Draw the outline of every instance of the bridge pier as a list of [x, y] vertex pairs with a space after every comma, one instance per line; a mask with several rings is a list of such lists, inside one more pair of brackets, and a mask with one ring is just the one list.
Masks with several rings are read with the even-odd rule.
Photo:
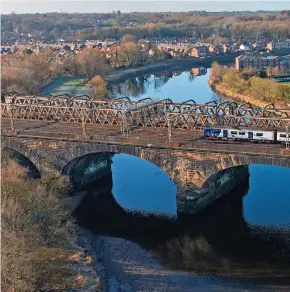
[[185, 186], [184, 192], [181, 191], [177, 196], [177, 208], [178, 214], [182, 215], [189, 214], [193, 214], [209, 206], [219, 198], [226, 194], [240, 184], [249, 180], [250, 175], [248, 170], [248, 166], [238, 166], [221, 171], [214, 175], [209, 178], [203, 188], [195, 188], [192, 186]]

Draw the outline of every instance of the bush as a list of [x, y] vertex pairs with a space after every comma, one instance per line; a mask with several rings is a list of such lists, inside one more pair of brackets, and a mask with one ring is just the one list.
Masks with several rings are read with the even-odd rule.
[[68, 211], [64, 209], [59, 198], [59, 194], [66, 193], [69, 188], [67, 181], [58, 175], [36, 180], [26, 178], [26, 169], [18, 165], [15, 161], [10, 160], [3, 163], [1, 171], [2, 187], [2, 206], [1, 210], [2, 228], [1, 247], [2, 260], [1, 271], [2, 277], [1, 288], [5, 291], [34, 291], [58, 289], [66, 289], [71, 282], [70, 277], [72, 274], [67, 258], [71, 240], [74, 239], [72, 220]]

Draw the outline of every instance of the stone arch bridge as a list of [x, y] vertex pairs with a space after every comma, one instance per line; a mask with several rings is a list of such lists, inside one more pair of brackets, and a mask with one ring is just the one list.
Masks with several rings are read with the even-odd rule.
[[183, 213], [192, 213], [204, 207], [233, 188], [244, 180], [249, 176], [247, 168], [242, 167], [251, 164], [265, 164], [281, 166], [290, 168], [290, 157], [284, 157], [280, 155], [274, 155], [270, 156], [265, 154], [231, 153], [201, 150], [153, 147], [149, 145], [145, 146], [126, 145], [119, 143], [100, 143], [85, 141], [80, 141], [37, 138], [10, 136], [2, 136], [1, 149], [7, 148], [12, 149], [22, 154], [27, 158], [43, 173], [55, 170], [59, 171], [63, 173], [67, 165], [89, 154], [100, 153], [102, 162], [98, 171], [105, 173], [112, 170], [109, 157], [112, 153], [123, 153], [136, 156], [146, 160], [154, 164], [167, 173], [174, 182], [177, 188], [177, 204], [178, 212]]

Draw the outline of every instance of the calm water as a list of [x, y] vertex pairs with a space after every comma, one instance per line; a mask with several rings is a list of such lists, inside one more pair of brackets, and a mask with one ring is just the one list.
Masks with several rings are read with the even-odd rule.
[[251, 176], [249, 180], [240, 185], [207, 209], [197, 215], [177, 216], [176, 211], [176, 189], [169, 177], [154, 165], [139, 158], [117, 153], [113, 158], [112, 177], [100, 182], [96, 185], [87, 190], [87, 194], [76, 213], [80, 223], [97, 234], [123, 238], [136, 243], [141, 247], [146, 250], [166, 268], [181, 272], [189, 272], [193, 275], [219, 277], [219, 282], [231, 278], [241, 287], [245, 284], [258, 279], [265, 285], [277, 284], [290, 287], [289, 271], [290, 267], [290, 224], [289, 185], [290, 169], [266, 165], [250, 165], [249, 169]]
[[158, 73], [146, 76], [136, 77], [118, 85], [114, 85], [111, 90], [113, 96], [119, 97], [120, 96], [127, 96], [133, 99], [140, 99], [148, 97], [155, 99], [160, 99], [169, 98], [176, 102], [182, 102], [193, 99], [200, 105], [213, 100], [220, 100], [221, 98], [215, 93], [211, 89], [207, 82], [210, 73], [210, 69], [204, 68], [194, 68], [187, 71], [175, 73]]
[[[276, 282], [290, 288], [289, 272], [290, 268], [290, 192], [289, 184], [290, 169], [266, 165], [249, 165], [250, 179], [236, 188], [213, 205], [199, 214], [190, 216], [177, 216], [176, 197], [176, 187], [169, 177], [153, 164], [135, 157], [124, 154], [118, 154], [113, 157], [112, 178], [108, 178], [87, 190], [87, 195], [78, 209], [76, 213], [80, 223], [98, 234], [124, 238], [136, 243], [149, 252], [165, 267], [198, 275], [230, 277], [239, 279], [240, 291], [244, 291], [243, 285], [250, 279], [258, 278], [263, 282]], [[114, 95], [125, 95], [137, 98], [152, 97], [157, 98], [168, 97], [180, 102], [193, 98], [200, 104], [218, 98], [207, 85], [208, 72], [200, 76], [192, 76], [192, 72], [187, 71], [175, 76], [171, 74], [167, 76], [160, 74], [130, 80], [114, 88]], [[105, 194], [97, 196], [100, 191]], [[256, 291], [272, 291], [259, 289]]]
[[[114, 156], [112, 165], [113, 179], [113, 187], [112, 192], [117, 202], [126, 210], [131, 210], [162, 214], [168, 214], [175, 217], [177, 213], [176, 204], [176, 187], [167, 174], [151, 163], [126, 154], [119, 154]], [[250, 176], [249, 189], [244, 195], [243, 200], [243, 211], [246, 221], [250, 224], [268, 227], [273, 227], [281, 229], [290, 229], [290, 192], [289, 187], [290, 169], [276, 166], [266, 165], [249, 165]]]

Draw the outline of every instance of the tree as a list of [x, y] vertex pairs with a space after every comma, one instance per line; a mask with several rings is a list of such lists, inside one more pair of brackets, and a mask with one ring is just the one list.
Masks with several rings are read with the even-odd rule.
[[105, 55], [104, 52], [97, 51], [92, 48], [86, 48], [76, 55], [73, 61], [75, 64], [76, 71], [76, 75], [83, 76], [87, 76], [85, 77], [91, 78], [96, 75], [100, 75], [104, 76], [110, 73], [110, 68]]
[[91, 90], [90, 96], [94, 98], [105, 98], [107, 95], [108, 94], [107, 83], [101, 76], [97, 75], [90, 80], [90, 84]]
[[131, 34], [126, 34], [122, 37], [121, 42], [121, 43], [132, 42], [136, 41], [136, 36], [135, 36]]
[[220, 65], [216, 62], [215, 62], [212, 64], [211, 73], [210, 79], [211, 77], [213, 81], [214, 79], [214, 83], [218, 83], [222, 81], [223, 79], [224, 71], [225, 71], [221, 65]]

